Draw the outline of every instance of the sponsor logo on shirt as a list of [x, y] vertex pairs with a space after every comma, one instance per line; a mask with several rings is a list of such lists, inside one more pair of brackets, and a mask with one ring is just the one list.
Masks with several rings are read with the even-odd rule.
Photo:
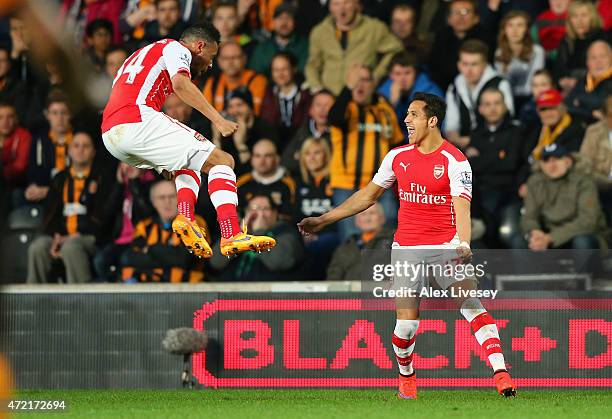
[[404, 172], [406, 172], [408, 166], [410, 166], [410, 163], [407, 163], [401, 162], [400, 161], [399, 166], [403, 168]]
[[447, 197], [443, 195], [438, 195], [427, 193], [426, 186], [415, 183], [410, 183], [410, 191], [406, 191], [399, 187], [399, 199], [406, 202], [413, 203], [417, 203], [431, 205], [445, 205], [447, 202]]

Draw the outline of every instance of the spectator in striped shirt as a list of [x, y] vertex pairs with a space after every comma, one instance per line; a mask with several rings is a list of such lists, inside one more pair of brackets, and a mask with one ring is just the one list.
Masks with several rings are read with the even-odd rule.
[[67, 283], [83, 283], [90, 282], [92, 278], [90, 259], [96, 249], [96, 237], [101, 231], [105, 208], [105, 201], [108, 195], [106, 178], [93, 165], [95, 150], [93, 139], [87, 132], [76, 132], [68, 150], [71, 166], [57, 175], [53, 181], [48, 196], [45, 219], [43, 224], [44, 234], [33, 241], [28, 250], [28, 283], [39, 283], [48, 282], [55, 261], [61, 261], [65, 267]]
[[247, 88], [252, 97], [254, 111], [257, 116], [260, 116], [262, 102], [267, 85], [267, 81], [265, 77], [246, 68], [247, 57], [242, 48], [239, 44], [233, 41], [228, 41], [220, 44], [217, 57], [217, 61], [221, 70], [221, 74], [211, 76], [206, 82], [203, 91], [205, 97], [218, 111], [222, 111], [226, 109], [231, 95], [236, 90], [241, 87]]

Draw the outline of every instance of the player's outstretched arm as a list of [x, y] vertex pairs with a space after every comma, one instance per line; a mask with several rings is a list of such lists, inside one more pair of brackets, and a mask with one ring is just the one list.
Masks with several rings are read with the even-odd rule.
[[361, 189], [350, 196], [347, 200], [337, 207], [326, 213], [318, 217], [309, 217], [304, 219], [298, 223], [298, 228], [301, 233], [305, 235], [318, 232], [327, 226], [348, 217], [352, 216], [365, 210], [377, 202], [380, 197], [386, 190], [371, 181], [365, 188]]
[[211, 121], [223, 136], [228, 136], [234, 133], [238, 129], [238, 124], [224, 118], [205, 98], [201, 91], [194, 85], [189, 77], [182, 73], [177, 73], [171, 79], [174, 92], [184, 102], [198, 111]]

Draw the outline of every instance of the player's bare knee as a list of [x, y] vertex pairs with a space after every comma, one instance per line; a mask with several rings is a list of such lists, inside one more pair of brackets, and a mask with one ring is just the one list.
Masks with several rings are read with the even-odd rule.
[[419, 309], [417, 308], [397, 308], [396, 311], [396, 318], [400, 320], [418, 320], [419, 318]]
[[235, 165], [233, 157], [228, 153], [218, 149], [215, 149], [211, 154], [202, 167], [201, 172], [204, 173], [208, 173], [213, 166], [223, 165], [228, 166], [233, 169]]
[[223, 157], [225, 160], [225, 162], [224, 163], [220, 163], [226, 165], [234, 169], [235, 165], [235, 163], [234, 159], [232, 155], [226, 152], [223, 152]]

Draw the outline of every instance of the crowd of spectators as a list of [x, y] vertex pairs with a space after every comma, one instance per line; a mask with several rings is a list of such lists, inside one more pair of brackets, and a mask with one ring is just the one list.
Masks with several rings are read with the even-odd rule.
[[[219, 234], [213, 206], [204, 192], [195, 209], [216, 253], [210, 261], [197, 260], [184, 249], [170, 227], [177, 210], [174, 184], [162, 179], [154, 172], [132, 168], [113, 159], [103, 146], [99, 127], [104, 102], [76, 107], [68, 93], [62, 71], [51, 63], [38, 69], [31, 59], [31, 29], [16, 15], [0, 18], [0, 219], [6, 222], [14, 211], [34, 208], [45, 216], [27, 255], [27, 283], [42, 283], [62, 278], [67, 282], [196, 282], [207, 280], [358, 279], [360, 250], [390, 247], [399, 204], [392, 189], [383, 195], [379, 204], [316, 235], [301, 238], [294, 224], [303, 217], [323, 214], [369, 182], [389, 149], [409, 141], [403, 119], [416, 91], [444, 96], [448, 107], [443, 127], [444, 136], [464, 152], [474, 171], [473, 219], [481, 220], [485, 230], [475, 229], [474, 244], [489, 248], [523, 248], [538, 251], [550, 248], [604, 249], [612, 212], [612, 0], [47, 0], [60, 10], [60, 21], [82, 62], [87, 81], [107, 98], [115, 75], [126, 58], [138, 48], [165, 38], [178, 39], [185, 28], [201, 19], [211, 19], [223, 39], [212, 69], [194, 79], [210, 104], [239, 123], [239, 130], [225, 139], [204, 117], [172, 95], [164, 105], [166, 114], [192, 127], [235, 158], [240, 210], [250, 232], [274, 236], [279, 244], [270, 253], [246, 253], [229, 260], [218, 253]], [[511, 234], [499, 233], [506, 219], [521, 217]]]

